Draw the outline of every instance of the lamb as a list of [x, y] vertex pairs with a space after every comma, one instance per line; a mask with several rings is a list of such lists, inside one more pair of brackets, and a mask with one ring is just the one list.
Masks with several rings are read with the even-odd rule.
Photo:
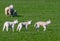
[[17, 32], [18, 30], [19, 32], [24, 25], [27, 31], [28, 24], [29, 26], [31, 23], [31, 19], [30, 21], [24, 22], [19, 23], [17, 27]]
[[13, 22], [7, 21], [4, 23], [3, 28], [3, 32], [5, 28], [6, 30], [7, 32], [8, 30], [8, 28], [11, 27], [13, 32], [14, 32], [14, 26], [17, 22], [18, 24], [18, 20], [14, 20]]
[[45, 22], [41, 21], [35, 23], [34, 28], [36, 26], [37, 31], [40, 31], [38, 30], [40, 26], [43, 26], [44, 30], [43, 28], [43, 31], [46, 31], [46, 26], [52, 22], [49, 20]]

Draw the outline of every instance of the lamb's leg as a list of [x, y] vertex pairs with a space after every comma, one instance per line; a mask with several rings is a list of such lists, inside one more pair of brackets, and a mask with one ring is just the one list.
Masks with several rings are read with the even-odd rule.
[[22, 25], [19, 25], [18, 27], [19, 33], [22, 27]]
[[20, 26], [18, 29], [20, 33], [22, 27]]
[[3, 30], [4, 32], [5, 26], [4, 24], [2, 32]]
[[27, 26], [26, 24], [26, 32], [27, 30], [28, 24]]
[[8, 31], [8, 27], [6, 27], [6, 31]]
[[14, 25], [12, 25], [12, 30], [14, 33]]
[[20, 31], [22, 27], [22, 26], [21, 22], [19, 25], [18, 23], [17, 30], [18, 31]]
[[45, 31], [46, 30], [46, 26], [43, 26], [44, 29], [42, 30]]
[[36, 28], [37, 31], [39, 31], [39, 25], [37, 25]]

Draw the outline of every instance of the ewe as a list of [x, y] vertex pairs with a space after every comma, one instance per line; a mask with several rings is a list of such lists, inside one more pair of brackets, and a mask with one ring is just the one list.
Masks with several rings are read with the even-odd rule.
[[15, 6], [11, 5], [7, 7], [5, 7], [5, 15], [13, 15], [14, 13], [14, 7]]
[[5, 9], [5, 15], [11, 15], [10, 10], [9, 6], [8, 8], [7, 6]]

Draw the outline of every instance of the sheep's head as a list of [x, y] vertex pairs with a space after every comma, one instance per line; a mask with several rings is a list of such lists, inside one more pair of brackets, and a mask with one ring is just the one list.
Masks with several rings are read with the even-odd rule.
[[17, 24], [18, 22], [17, 18], [15, 21], [14, 19], [14, 24]]
[[49, 20], [48, 19], [47, 24], [50, 24], [51, 22], [51, 20]]
[[27, 24], [31, 24], [32, 20], [31, 20], [27, 22], [29, 23]]

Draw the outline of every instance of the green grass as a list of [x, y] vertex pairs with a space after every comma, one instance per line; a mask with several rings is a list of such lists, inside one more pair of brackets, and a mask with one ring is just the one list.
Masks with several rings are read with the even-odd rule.
[[[60, 41], [60, 0], [0, 0], [0, 41]], [[19, 21], [20, 22], [30, 20], [32, 20], [32, 24], [28, 27], [28, 31], [26, 32], [25, 28], [22, 28], [21, 32], [17, 32], [16, 29], [18, 24], [15, 25], [15, 30], [13, 33], [10, 28], [8, 32], [4, 31], [5, 32], [2, 31], [3, 25], [5, 21], [13, 21], [14, 19], [18, 19]], [[21, 17], [12, 17], [6, 16], [4, 12], [4, 8], [9, 5], [12, 4], [13, 4], [15, 9], [16, 9], [18, 13], [20, 16]], [[46, 21], [50, 19], [51, 20], [51, 24], [47, 26], [47, 29], [44, 33], [43, 28], [43, 27], [40, 28], [38, 33], [37, 30], [36, 32], [34, 25], [35, 22], [40, 21]]]

